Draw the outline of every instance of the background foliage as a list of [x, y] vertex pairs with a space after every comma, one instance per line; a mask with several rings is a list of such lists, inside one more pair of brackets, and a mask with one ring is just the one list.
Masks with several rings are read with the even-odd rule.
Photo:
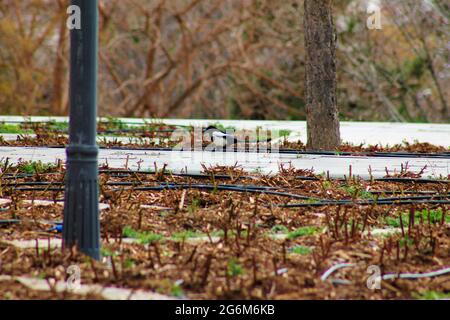
[[[99, 114], [105, 116], [205, 117], [210, 118], [263, 119], [304, 119], [304, 91], [303, 0], [100, 0], [100, 45]], [[335, 20], [338, 33], [339, 85], [339, 106], [342, 119], [372, 120], [450, 122], [450, 43], [449, 33], [450, 7], [446, 0], [381, 0], [383, 30], [369, 30], [366, 26], [368, 4], [362, 0], [335, 0]], [[0, 5], [0, 114], [53, 115], [66, 115], [68, 111], [68, 31], [65, 27], [67, 0], [1, 0]]]

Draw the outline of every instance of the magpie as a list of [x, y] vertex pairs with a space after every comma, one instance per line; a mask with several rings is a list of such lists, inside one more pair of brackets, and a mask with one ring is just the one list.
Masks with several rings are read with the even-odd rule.
[[203, 131], [204, 137], [206, 137], [207, 141], [212, 143], [217, 147], [224, 147], [229, 146], [235, 144], [237, 144], [239, 141], [235, 136], [231, 134], [227, 134], [227, 133], [220, 130], [217, 127], [210, 125]]
[[[229, 146], [240, 143], [245, 143], [246, 141], [239, 139], [234, 135], [223, 131], [214, 126], [210, 125], [203, 131], [204, 137], [206, 137], [208, 141], [213, 143], [215, 147], [219, 148], [223, 148]], [[259, 140], [247, 141], [248, 143], [270, 142], [271, 140], [270, 138], [263, 140]]]

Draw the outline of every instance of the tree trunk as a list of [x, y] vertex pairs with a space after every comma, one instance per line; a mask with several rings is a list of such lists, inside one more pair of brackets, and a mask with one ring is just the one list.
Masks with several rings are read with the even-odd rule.
[[65, 109], [66, 104], [64, 92], [66, 74], [64, 69], [65, 65], [64, 55], [66, 44], [66, 29], [67, 31], [66, 22], [67, 17], [66, 12], [66, 4], [61, 0], [57, 3], [59, 4], [60, 18], [60, 22], [58, 36], [58, 44], [56, 50], [56, 55], [54, 68], [53, 73], [53, 90], [52, 113], [54, 115], [65, 115], [66, 107]]
[[336, 90], [337, 86], [336, 71], [336, 35], [333, 22], [332, 9], [332, 0], [305, 0], [305, 17], [304, 21], [306, 54], [306, 101], [307, 123], [307, 149], [312, 150], [333, 150], [340, 145], [340, 134]]

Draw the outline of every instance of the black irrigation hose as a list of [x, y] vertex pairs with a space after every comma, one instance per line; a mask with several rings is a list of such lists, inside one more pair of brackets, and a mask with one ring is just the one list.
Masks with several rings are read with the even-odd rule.
[[[18, 182], [16, 183], [12, 183], [0, 185], [0, 187], [11, 187], [32, 186], [61, 186], [65, 184], [61, 182]], [[261, 190], [273, 190], [282, 189], [282, 187], [257, 186], [255, 185], [222, 185], [222, 184], [218, 186], [237, 188], [243, 188]], [[146, 184], [141, 182], [135, 181], [137, 182], [108, 182], [104, 185], [111, 186], [141, 186]], [[163, 185], [179, 185], [179, 184], [168, 182]], [[189, 185], [188, 183], [184, 185]]]
[[372, 191], [366, 191], [369, 193], [375, 195], [385, 194], [388, 195], [396, 195], [409, 194], [426, 195], [439, 194], [439, 192], [435, 190], [424, 190], [420, 191], [414, 190], [399, 190], [395, 191], [389, 190], [376, 190]]
[[[258, 186], [254, 185], [234, 185], [218, 184], [217, 187], [232, 188], [248, 189], [255, 190], [272, 190], [283, 189], [280, 187]], [[135, 182], [107, 182], [106, 185], [111, 186], [137, 186], [138, 189], [140, 187], [139, 186], [143, 185], [143, 183]], [[156, 187], [165, 186], [172, 186], [176, 188], [178, 186], [189, 186], [193, 185], [196, 186], [196, 184], [180, 184], [169, 182], [168, 182]], [[198, 186], [202, 186], [204, 185], [200, 185]], [[210, 185], [213, 186], [215, 185]]]
[[[225, 185], [187, 184], [176, 184], [170, 183], [154, 186], [139, 186], [141, 183], [123, 182], [114, 182], [105, 184], [111, 186], [132, 186], [132, 188], [122, 189], [124, 190], [141, 191], [156, 191], [169, 190], [192, 189], [214, 190], [256, 193], [260, 193], [278, 196], [288, 197], [296, 199], [309, 200], [323, 200], [316, 198], [283, 192], [273, 191], [279, 188], [273, 187], [245, 185]], [[18, 191], [53, 191], [60, 192], [64, 191], [64, 187], [62, 183], [58, 182], [54, 183], [36, 182], [29, 183], [22, 183], [7, 185], [13, 187]], [[32, 185], [43, 186], [59, 185], [62, 187], [35, 187], [27, 188], [18, 186], [28, 186], [26, 185], [34, 186]], [[120, 191], [121, 189], [117, 188], [113, 191]]]
[[[188, 127], [190, 126], [176, 125], [169, 125], [162, 123], [141, 123], [143, 124], [136, 123], [122, 122], [120, 123], [129, 127], [127, 128], [119, 128], [107, 129], [113, 132], [120, 132], [135, 131], [139, 129], [149, 129], [149, 130], [153, 127], [170, 127], [175, 128]], [[68, 122], [41, 121], [36, 121], [26, 122], [18, 120], [19, 121], [11, 120], [1, 121], [0, 124], [18, 124], [24, 128], [32, 128], [37, 126], [35, 125], [48, 126], [50, 127], [55, 126], [62, 124], [69, 126]], [[103, 125], [107, 126], [111, 123], [103, 121], [98, 121], [96, 125]], [[173, 132], [173, 129], [164, 129], [168, 132]], [[62, 130], [58, 130], [66, 132], [66, 130]]]
[[[192, 189], [211, 190], [230, 191], [252, 193], [259, 193], [305, 200], [317, 201], [313, 203], [305, 203], [280, 205], [280, 207], [288, 208], [307, 207], [315, 207], [333, 205], [389, 205], [426, 204], [450, 204], [450, 200], [447, 200], [450, 196], [449, 194], [443, 195], [406, 196], [402, 197], [382, 198], [366, 200], [328, 200], [282, 192], [274, 191], [274, 187], [243, 185], [217, 185], [195, 184], [178, 184], [168, 183], [163, 185], [153, 186], [146, 186], [127, 188], [126, 190], [139, 191], [156, 191], [169, 190]], [[46, 187], [24, 188], [15, 188], [15, 190], [22, 191], [56, 191], [63, 192], [64, 188], [61, 184], [61, 188]], [[133, 186], [137, 184], [124, 182], [126, 183], [111, 183], [111, 185]], [[115, 191], [125, 190], [125, 189], [115, 189]], [[37, 182], [38, 185], [44, 184], [41, 182]], [[436, 200], [438, 199], [445, 199], [443, 200]]]
[[35, 175], [27, 175], [25, 176], [8, 176], [0, 178], [3, 180], [14, 180], [27, 178], [31, 178]]
[[442, 199], [450, 198], [450, 194], [437, 194], [439, 195], [421, 196], [410, 196], [398, 197], [386, 198], [382, 198], [374, 199], [375, 202], [396, 201], [411, 200], [419, 200], [417, 201], [423, 200]]
[[[172, 190], [191, 189], [210, 190], [229, 191], [249, 193], [258, 193], [292, 198], [304, 200], [317, 201], [312, 203], [291, 204], [279, 205], [286, 208], [306, 207], [313, 206], [313, 207], [333, 205], [395, 205], [418, 204], [450, 204], [450, 200], [433, 200], [436, 199], [446, 199], [450, 197], [449, 195], [418, 196], [386, 198], [382, 198], [371, 200], [329, 200], [305, 196], [281, 192], [262, 189], [248, 188], [238, 188], [226, 185], [169, 185], [141, 187], [122, 189], [115, 189], [114, 191], [126, 190], [139, 191], [153, 191]], [[50, 188], [36, 187], [34, 188], [16, 188], [17, 191], [48, 191], [63, 192], [65, 188]]]
[[[384, 178], [375, 178], [371, 180], [381, 182], [421, 183], [437, 183], [450, 184], [450, 180], [429, 179], [421, 178], [395, 177], [388, 177]], [[237, 176], [233, 177], [229, 175], [217, 174], [208, 174], [170, 173], [168, 172], [164, 174], [182, 177], [203, 178], [210, 178], [213, 176], [217, 179], [254, 179], [256, 176], [245, 176], [247, 175]], [[116, 169], [100, 169], [99, 172], [101, 174], [140, 174], [155, 175], [156, 173], [152, 171], [125, 170]], [[297, 180], [310, 181], [321, 181], [322, 179], [318, 177], [304, 176], [296, 176], [295, 179]], [[334, 179], [340, 181], [348, 181], [345, 179]]]
[[24, 219], [4, 219], [0, 220], [0, 226], [3, 225], [19, 224], [25, 222], [37, 222], [43, 224], [61, 224], [61, 222], [57, 221], [44, 220], [40, 220]]
[[[384, 178], [379, 178], [367, 179], [368, 181], [372, 180], [378, 182], [385, 182], [412, 183], [435, 184], [450, 184], [450, 180], [436, 179], [417, 178], [401, 177], [388, 177]], [[298, 176], [296, 178], [297, 180], [312, 181], [319, 181], [324, 180], [318, 177]], [[348, 181], [348, 179], [340, 178], [342, 179], [331, 179], [343, 182]]]
[[[122, 189], [117, 188], [112, 191], [130, 190], [135, 191], [156, 191], [169, 190], [192, 189], [214, 190], [242, 192], [255, 193], [259, 193], [273, 195], [305, 200], [321, 200], [321, 199], [289, 193], [274, 191], [272, 191], [278, 188], [259, 186], [235, 185], [213, 185], [191, 184], [172, 184], [170, 183], [162, 185], [152, 186], [143, 186], [139, 187], [139, 184], [133, 183], [110, 183], [111, 186], [137, 186], [132, 188]], [[24, 188], [11, 185], [18, 191], [50, 191], [63, 192], [65, 188], [61, 185], [59, 188], [51, 187], [40, 187]]]
[[[389, 177], [385, 178], [380, 178], [366, 179], [368, 180], [372, 180], [378, 182], [390, 182], [407, 183], [440, 184], [450, 184], [450, 180], [434, 179], [417, 178], [399, 177]], [[324, 179], [322, 179], [318, 177], [298, 176], [296, 178], [297, 180], [310, 181], [320, 181]], [[342, 178], [340, 179], [331, 179], [334, 180], [340, 181], [344, 182], [349, 180], [347, 179]]]
[[429, 179], [419, 178], [398, 177], [387, 177], [385, 178], [381, 178], [373, 179], [374, 181], [383, 182], [394, 182], [411, 183], [409, 182], [416, 183], [437, 183], [450, 184], [450, 180]]
[[[370, 157], [384, 157], [417, 158], [421, 158], [425, 157], [432, 158], [437, 158], [450, 159], [450, 152], [436, 153], [417, 153], [395, 152], [345, 152], [323, 151], [304, 151], [289, 149], [279, 149], [275, 151], [281, 154], [304, 155], [316, 155], [339, 156], [344, 156], [359, 157], [363, 156]], [[165, 151], [169, 152], [174, 151], [181, 151], [179, 150], [175, 150], [172, 148], [143, 148], [135, 147], [131, 148], [127, 147], [113, 146], [106, 149], [121, 150], [134, 150], [157, 151]], [[247, 152], [244, 150], [233, 149], [233, 150], [218, 151], [221, 152]], [[263, 152], [259, 152], [259, 148], [257, 153], [271, 153], [271, 149], [264, 149]], [[209, 152], [218, 152], [213, 150], [208, 151], [204, 150], [202, 151]]]
[[[336, 204], [346, 204], [354, 202], [353, 200], [328, 200], [305, 196], [290, 193], [275, 191], [278, 188], [263, 186], [241, 185], [228, 185], [220, 184], [216, 185], [206, 184], [181, 184], [169, 183], [153, 186], [139, 186], [141, 183], [123, 182], [113, 183], [106, 183], [111, 186], [132, 186], [131, 188], [123, 189], [116, 188], [114, 191], [126, 190], [139, 191], [155, 191], [170, 190], [193, 189], [212, 190], [229, 191], [255, 193], [262, 193], [266, 194], [293, 198], [295, 199], [312, 200]], [[385, 198], [380, 198], [371, 200], [356, 201], [356, 203], [362, 203], [365, 201], [369, 204], [393, 203], [397, 201], [419, 201], [439, 199], [446, 199], [450, 197], [450, 194], [441, 195], [439, 194], [434, 194], [432, 195], [408, 196]], [[61, 183], [55, 183], [61, 185], [61, 187], [43, 187], [25, 188], [17, 187], [17, 185], [11, 185], [11, 187], [15, 187], [15, 190], [22, 191], [56, 191], [63, 192], [64, 188]], [[45, 184], [45, 182], [37, 182], [37, 185]]]
[[420, 204], [441, 205], [450, 205], [450, 200], [407, 200], [385, 201], [381, 201], [383, 202], [372, 200], [359, 201], [345, 200], [341, 200], [339, 201], [322, 201], [314, 203], [307, 203], [291, 204], [279, 205], [279, 207], [286, 208], [292, 208], [315, 207], [331, 206], [340, 205], [349, 205], [354, 206], [358, 205], [362, 206], [377, 205], [416, 205]]
[[[117, 169], [99, 169], [99, 173], [102, 174], [125, 174], [129, 175], [133, 174], [154, 175], [159, 173], [152, 171], [127, 170]], [[179, 173], [165, 172], [164, 175], [170, 175], [183, 177], [204, 178], [211, 178], [212, 176], [211, 174], [191, 173]], [[233, 178], [229, 175], [214, 175], [215, 178], [221, 177], [226, 179], [229, 178]], [[255, 177], [249, 176], [240, 176], [240, 178], [253, 178]]]
[[[261, 188], [261, 187], [254, 188], [246, 186], [215, 185], [189, 184], [167, 184], [165, 185], [142, 187], [131, 188], [125, 190], [142, 191], [155, 191], [170, 190], [193, 189], [208, 190], [231, 191], [247, 193], [258, 193], [279, 196], [288, 197], [296, 199], [309, 200], [314, 200], [319, 201], [323, 199], [313, 198], [308, 196], [304, 196], [295, 194], [273, 191], [270, 189]], [[113, 191], [120, 191], [120, 189], [116, 189]]]
[[[98, 130], [97, 133], [99, 135], [107, 134], [128, 133], [140, 134], [159, 133], [171, 133], [174, 131], [172, 130], [159, 130], [147, 129], [149, 130], [141, 129], [127, 129], [113, 130], [107, 129], [109, 130]], [[68, 130], [52, 130], [53, 133], [64, 134], [68, 134]], [[123, 136], [126, 137], [130, 137], [128, 136]]]
[[23, 191], [21, 192], [30, 191], [47, 191], [62, 192], [64, 191], [64, 187], [56, 188], [58, 187], [40, 187], [24, 188], [20, 187], [13, 190], [18, 191]]
[[[166, 172], [163, 174], [172, 176], [183, 177], [188, 177], [202, 179], [210, 179], [212, 176], [216, 179], [254, 179], [256, 176], [237, 176], [233, 177], [229, 175], [217, 174], [211, 175], [213, 174], [205, 174], [197, 173], [199, 174], [191, 173], [174, 173]], [[127, 176], [135, 174], [148, 175], [153, 175], [158, 174], [152, 171], [125, 170], [119, 169], [99, 169], [99, 174], [108, 174], [127, 175]], [[31, 178], [35, 176], [34, 174], [7, 174], [1, 179], [10, 180], [27, 178]], [[315, 178], [310, 178], [313, 180], [320, 180]], [[47, 173], [45, 174], [52, 174], [57, 172]]]
[[10, 187], [27, 186], [42, 186], [61, 185], [64, 183], [60, 182], [19, 182], [15, 183], [11, 183], [0, 185], [0, 187]]
[[[257, 178], [254, 176], [242, 175], [238, 175], [234, 176], [223, 174], [212, 174], [190, 173], [179, 173], [165, 172], [164, 175], [179, 177], [183, 177], [201, 179], [212, 179], [210, 178], [227, 180], [234, 179], [238, 180], [247, 179], [253, 179]], [[106, 174], [129, 175], [138, 174], [147, 175], [152, 175], [159, 174], [152, 171], [148, 171], [126, 170], [122, 170], [100, 169], [99, 172], [101, 174]]]
[[[398, 190], [394, 191], [390, 190], [374, 190], [372, 191], [366, 191], [366, 193], [377, 195], [383, 194], [398, 195], [406, 194], [427, 195], [432, 195], [437, 194], [437, 196], [442, 196], [438, 191], [434, 190]], [[15, 183], [11, 183], [0, 185], [0, 187], [14, 187], [14, 188], [26, 186], [61, 186], [65, 183], [61, 182], [19, 182]], [[238, 188], [256, 189], [265, 190], [272, 190], [285, 189], [287, 188], [279, 187], [260, 186], [252, 185], [226, 185], [220, 184], [219, 186]], [[108, 182], [104, 185], [111, 186], [134, 186], [138, 187], [144, 185], [145, 183], [136, 181], [134, 182]], [[176, 183], [165, 183], [171, 185], [176, 185]], [[22, 188], [21, 190], [27, 190], [29, 189]]]
[[[322, 200], [317, 202], [311, 203], [305, 203], [289, 204], [279, 205], [279, 207], [287, 208], [308, 207], [318, 207], [332, 205], [390, 205], [395, 204], [395, 205], [418, 204], [422, 203], [425, 204], [450, 204], [450, 200], [445, 200], [450, 198], [450, 195], [438, 195], [436, 196], [399, 197], [387, 198], [383, 198], [363, 200]], [[443, 200], [436, 200], [438, 199], [445, 199]]]
[[22, 221], [18, 219], [3, 219], [5, 220], [0, 220], [0, 226], [7, 225], [16, 224], [20, 224]]
[[104, 130], [100, 130], [99, 129], [98, 134], [107, 134], [126, 133], [146, 134], [148, 133], [171, 133], [175, 130], [164, 129], [160, 129], [156, 130], [152, 129], [140, 128], [142, 129], [130, 129], [110, 130], [112, 129]]
[[[450, 180], [429, 179], [415, 178], [409, 178], [394, 177], [390, 178], [375, 178], [371, 180], [381, 182], [390, 182], [411, 183], [450, 184]], [[175, 173], [165, 173], [166, 175], [170, 175], [180, 177], [188, 177], [202, 179], [210, 179], [212, 176], [216, 179], [252, 179], [256, 178], [255, 176], [237, 175], [233, 177], [229, 175], [217, 174], [197, 174]], [[140, 174], [155, 175], [155, 172], [148, 171], [126, 170], [115, 170], [103, 169], [98, 172], [101, 174], [125, 174], [129, 175], [134, 174]], [[305, 181], [320, 181], [324, 179], [318, 177], [304, 176], [296, 176], [295, 179]], [[347, 181], [347, 179], [332, 179], [339, 181]]]
[[[378, 182], [388, 182], [411, 183], [436, 184], [450, 184], [450, 180], [429, 179], [417, 178], [387, 177], [389, 178], [376, 178], [371, 180]], [[168, 172], [164, 175], [170, 175], [178, 177], [188, 177], [200, 179], [209, 179], [213, 177], [216, 179], [252, 179], [257, 178], [254, 176], [238, 175], [233, 177], [233, 176], [221, 174], [197, 174], [193, 173], [189, 174], [183, 173], [170, 173]], [[146, 171], [111, 169], [100, 169], [99, 172], [101, 174], [105, 174], [130, 175], [135, 174], [150, 175], [154, 175], [157, 173], [150, 171]], [[35, 176], [32, 174], [15, 175], [5, 174], [7, 175], [1, 179], [10, 180], [26, 178], [33, 177]], [[303, 176], [298, 176], [294, 179], [305, 181], [321, 181], [322, 179], [317, 177]], [[335, 179], [335, 180], [344, 182], [348, 180], [345, 179]]]
[[399, 152], [356, 152], [322, 151], [302, 151], [290, 149], [280, 149], [278, 153], [286, 154], [309, 155], [307, 154], [316, 155], [339, 156], [352, 156], [359, 157], [357, 156], [376, 157], [409, 157], [414, 158], [421, 157], [444, 158], [450, 158], [450, 152], [434, 153], [421, 153]]
[[[298, 155], [318, 155], [356, 157], [376, 157], [399, 158], [435, 158], [450, 159], [450, 152], [432, 153], [419, 153], [397, 152], [350, 152], [328, 151], [305, 151], [290, 149], [278, 149], [275, 153]], [[101, 147], [100, 149], [139, 151], [159, 152], [163, 151], [168, 152], [192, 151], [190, 150], [175, 150], [169, 147], [151, 147], [153, 148], [139, 147], [113, 146]], [[233, 153], [242, 152], [250, 152], [247, 150], [240, 150], [235, 148], [231, 150], [222, 150], [218, 151], [201, 149], [205, 152], [229, 152]], [[260, 150], [259, 147], [256, 153], [272, 153], [272, 150], [268, 149]], [[65, 146], [55, 145], [50, 146], [46, 146], [46, 148], [65, 148]], [[253, 149], [251, 153], [254, 153]]]

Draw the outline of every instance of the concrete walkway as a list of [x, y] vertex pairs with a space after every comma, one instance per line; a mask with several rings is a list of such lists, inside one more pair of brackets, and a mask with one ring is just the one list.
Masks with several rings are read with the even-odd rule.
[[[124, 168], [136, 170], [154, 170], [155, 164], [159, 170], [166, 164], [166, 169], [178, 173], [183, 172], [198, 173], [203, 170], [202, 164], [207, 167], [216, 165], [229, 166], [240, 165], [247, 172], [259, 172], [265, 174], [274, 174], [278, 172], [280, 165], [291, 166], [300, 169], [313, 169], [316, 174], [329, 172], [330, 176], [336, 178], [341, 178], [349, 175], [349, 169], [351, 165], [352, 174], [364, 178], [369, 178], [369, 167], [371, 168], [373, 177], [378, 178], [386, 175], [386, 167], [390, 172], [401, 171], [401, 165], [408, 163], [409, 171], [418, 172], [427, 165], [423, 178], [432, 178], [447, 177], [450, 173], [450, 158], [408, 158], [372, 157], [305, 155], [258, 153], [247, 153], [239, 152], [233, 153], [190, 151], [156, 151], [134, 150], [121, 150], [101, 149], [99, 156], [99, 165], [108, 164], [110, 168]], [[13, 147], [0, 147], [0, 160], [8, 158], [11, 163], [17, 163], [21, 161], [41, 161], [45, 163], [55, 163], [60, 159], [65, 161], [65, 148], [45, 148], [29, 147], [25, 148]]]
[[78, 287], [71, 289], [68, 283], [64, 281], [50, 282], [44, 279], [34, 278], [26, 276], [21, 276], [15, 277], [4, 275], [0, 275], [0, 282], [9, 281], [14, 281], [19, 283], [34, 291], [43, 291], [47, 292], [54, 291], [61, 293], [66, 292], [78, 295], [85, 296], [89, 294], [94, 294], [100, 296], [104, 299], [109, 300], [176, 300], [176, 298], [149, 291], [141, 290], [137, 290], [115, 287], [106, 287], [99, 285], [80, 284]]

